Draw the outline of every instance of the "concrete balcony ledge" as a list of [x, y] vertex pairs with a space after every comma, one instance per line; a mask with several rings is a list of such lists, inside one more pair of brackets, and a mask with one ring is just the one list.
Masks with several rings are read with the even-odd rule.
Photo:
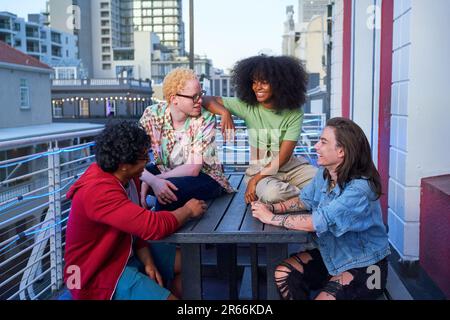
[[450, 252], [447, 247], [450, 242], [450, 175], [439, 176], [422, 179], [421, 202], [420, 208], [421, 213], [420, 218], [420, 264], [427, 273], [443, 292], [447, 298], [450, 298], [450, 270], [448, 267], [450, 264]]
[[103, 87], [111, 87], [134, 88], [151, 88], [150, 82], [146, 82], [141, 80], [131, 79], [123, 79], [120, 78], [116, 79], [60, 79], [52, 80], [52, 86], [55, 87]]

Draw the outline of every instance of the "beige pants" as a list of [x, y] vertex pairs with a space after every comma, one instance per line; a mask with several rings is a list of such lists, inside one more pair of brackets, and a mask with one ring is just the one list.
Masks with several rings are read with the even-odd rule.
[[[272, 203], [289, 200], [299, 195], [301, 190], [313, 179], [317, 171], [317, 168], [311, 165], [302, 157], [292, 157], [284, 166], [280, 168], [278, 172], [272, 176], [262, 179], [258, 184], [256, 188], [256, 193], [259, 200], [268, 203]], [[246, 171], [245, 182], [248, 183], [252, 176], [258, 173], [262, 168], [261, 166], [251, 165]]]

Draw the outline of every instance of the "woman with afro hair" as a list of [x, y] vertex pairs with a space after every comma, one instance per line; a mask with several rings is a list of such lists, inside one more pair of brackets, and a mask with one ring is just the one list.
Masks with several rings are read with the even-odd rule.
[[301, 189], [311, 181], [317, 170], [303, 158], [294, 156], [293, 151], [300, 137], [304, 113], [302, 107], [306, 100], [307, 80], [307, 74], [299, 60], [295, 58], [286, 56], [269, 56], [261, 55], [248, 58], [237, 62], [232, 72], [232, 82], [235, 86], [238, 98], [224, 97], [203, 97], [203, 105], [211, 112], [222, 116], [222, 132], [226, 138], [230, 138], [234, 128], [232, 114], [244, 120], [248, 129], [251, 158], [250, 165], [246, 172], [245, 180], [247, 184], [245, 198], [246, 204], [258, 200], [263, 202], [272, 203], [287, 200], [298, 195]]

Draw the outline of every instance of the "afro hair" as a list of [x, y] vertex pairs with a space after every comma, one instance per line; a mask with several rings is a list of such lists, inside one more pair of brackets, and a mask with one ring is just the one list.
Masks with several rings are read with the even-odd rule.
[[306, 96], [308, 76], [300, 60], [289, 56], [272, 56], [260, 55], [247, 58], [237, 62], [234, 67], [231, 73], [231, 80], [236, 89], [237, 97], [249, 105], [254, 106], [258, 104], [252, 85], [254, 80], [267, 81], [271, 85], [272, 91], [272, 103], [276, 110], [292, 109], [290, 110], [300, 109], [306, 101]]

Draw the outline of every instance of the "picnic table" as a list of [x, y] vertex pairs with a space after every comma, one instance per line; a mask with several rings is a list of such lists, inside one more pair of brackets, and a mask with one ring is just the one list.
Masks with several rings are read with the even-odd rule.
[[296, 231], [264, 224], [252, 217], [251, 207], [245, 203], [244, 196], [246, 188], [242, 173], [228, 175], [230, 183], [238, 192], [231, 194], [227, 194], [209, 202], [207, 211], [202, 218], [190, 221], [176, 232], [162, 241], [179, 244], [181, 248], [182, 260], [182, 273], [183, 299], [198, 300], [202, 299], [202, 285], [201, 248], [202, 244], [220, 244], [219, 256], [229, 272], [230, 284], [230, 299], [237, 299], [237, 263], [236, 252], [237, 245], [244, 244], [249, 244], [251, 249], [252, 292], [253, 299], [258, 297], [258, 279], [257, 275], [258, 263], [258, 255], [257, 244], [264, 244], [266, 249], [267, 299], [272, 300], [280, 298], [273, 277], [276, 266], [288, 256], [288, 243], [306, 244], [309, 238], [306, 232]]

